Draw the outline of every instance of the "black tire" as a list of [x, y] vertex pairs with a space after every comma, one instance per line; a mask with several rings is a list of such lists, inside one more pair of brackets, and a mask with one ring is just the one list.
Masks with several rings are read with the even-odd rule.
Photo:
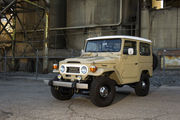
[[135, 88], [135, 92], [137, 96], [144, 96], [148, 95], [149, 91], [150, 82], [149, 81], [149, 76], [146, 74], [142, 74], [141, 77], [140, 81], [137, 83], [136, 82]]
[[158, 60], [157, 56], [153, 53], [153, 70], [155, 70], [157, 68], [158, 64]]
[[52, 96], [59, 100], [67, 100], [71, 99], [74, 94], [74, 92], [72, 88], [59, 87], [51, 86], [51, 90]]
[[[94, 78], [94, 79], [91, 84], [90, 92], [90, 96], [92, 103], [96, 105], [96, 106], [103, 107], [110, 105], [113, 101], [115, 96], [115, 82], [112, 80], [106, 77], [98, 77]], [[105, 92], [100, 92], [100, 90], [102, 90]]]

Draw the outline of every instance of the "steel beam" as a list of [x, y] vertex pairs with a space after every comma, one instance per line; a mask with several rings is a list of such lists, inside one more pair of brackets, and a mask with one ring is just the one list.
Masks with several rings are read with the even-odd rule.
[[5, 7], [1, 12], [0, 10], [0, 16], [2, 14], [13, 5], [16, 1], [17, 0], [13, 0], [10, 4]]
[[0, 34], [5, 30], [8, 24], [10, 24], [11, 27], [10, 21], [12, 20], [13, 16], [13, 14], [8, 20], [6, 16], [7, 23], [4, 25], [1, 26], [3, 27], [2, 30], [1, 29]]
[[43, 53], [45, 58], [43, 60], [43, 70], [45, 73], [48, 69], [48, 44], [49, 30], [49, 12], [47, 9], [45, 12], [45, 19], [44, 17], [45, 21], [44, 36], [44, 42], [43, 46], [44, 48], [43, 49]]
[[36, 7], [40, 9], [45, 10], [45, 8], [41, 6], [39, 6], [39, 5], [35, 3], [30, 1], [31, 0], [21, 0], [23, 1]]
[[12, 42], [12, 57], [13, 55], [12, 64], [13, 70], [15, 70], [15, 54], [16, 40], [16, 16], [14, 13], [13, 26], [13, 33], [12, 37], [13, 35], [12, 39], [13, 37]]

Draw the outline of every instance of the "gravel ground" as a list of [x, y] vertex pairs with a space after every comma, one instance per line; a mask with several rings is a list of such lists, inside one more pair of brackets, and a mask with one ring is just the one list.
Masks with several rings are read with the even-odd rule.
[[180, 70], [168, 70], [164, 71], [156, 70], [155, 72], [154, 70], [153, 77], [151, 79], [151, 85], [153, 86], [157, 86], [157, 87], [162, 85], [173, 86], [180, 86]]

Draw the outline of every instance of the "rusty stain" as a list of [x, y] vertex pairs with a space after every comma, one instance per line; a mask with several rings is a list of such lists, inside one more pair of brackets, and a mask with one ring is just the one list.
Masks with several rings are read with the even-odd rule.
[[[176, 68], [174, 69], [180, 68], [180, 56], [165, 56], [165, 67], [168, 68]], [[161, 68], [163, 68], [163, 56], [161, 59]]]
[[180, 56], [180, 50], [166, 50], [166, 52], [163, 52], [163, 50], [159, 50], [161, 51], [158, 51], [158, 55], [163, 56], [163, 55], [168, 56]]

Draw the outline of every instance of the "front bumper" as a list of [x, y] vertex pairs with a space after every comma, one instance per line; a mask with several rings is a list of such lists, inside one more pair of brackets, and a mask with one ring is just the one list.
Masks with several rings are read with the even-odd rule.
[[[81, 83], [69, 82], [56, 81], [52, 81], [52, 86], [57, 86], [70, 88], [83, 89], [88, 89], [88, 84], [84, 83]], [[50, 80], [44, 80], [44, 83], [49, 84]]]

